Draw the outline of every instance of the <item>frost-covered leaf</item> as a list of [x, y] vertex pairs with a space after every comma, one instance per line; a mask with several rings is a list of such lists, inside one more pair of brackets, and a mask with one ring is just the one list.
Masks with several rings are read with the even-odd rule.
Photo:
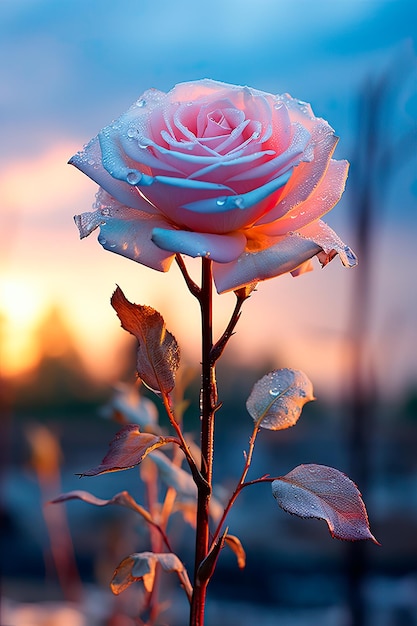
[[[185, 520], [192, 525], [195, 526], [195, 514], [197, 502], [197, 488], [193, 478], [189, 472], [174, 464], [163, 452], [157, 450], [151, 453], [149, 458], [154, 461], [158, 468], [160, 477], [163, 483], [168, 487], [172, 487], [177, 493], [177, 498], [175, 508], [183, 513]], [[223, 512], [224, 508], [216, 498], [212, 496], [210, 500], [209, 510], [211, 518], [215, 521], [219, 520]]]
[[163, 318], [156, 310], [148, 306], [137, 305], [128, 301], [118, 286], [111, 299], [111, 303], [117, 313], [123, 328], [135, 336], [138, 341], [137, 360], [137, 370], [140, 377], [147, 386], [157, 392], [168, 393], [175, 387], [175, 374], [179, 366], [180, 355], [178, 345], [174, 336], [167, 331]]
[[171, 487], [175, 489], [179, 498], [184, 501], [192, 500], [195, 503], [197, 499], [197, 488], [195, 483], [191, 474], [176, 465], [163, 453], [159, 451], [154, 451], [150, 457], [150, 458], [158, 467], [160, 477], [167, 487]]
[[247, 409], [254, 421], [258, 423], [260, 427], [272, 430], [281, 430], [292, 426], [297, 422], [304, 404], [314, 399], [312, 383], [304, 373], [298, 370], [286, 369], [279, 369], [271, 372], [259, 380], [254, 386], [246, 404]]
[[236, 554], [238, 566], [240, 569], [244, 569], [246, 564], [246, 554], [244, 549], [238, 537], [229, 534], [225, 536], [225, 541], [229, 548]]
[[84, 472], [79, 476], [92, 476], [131, 468], [137, 465], [153, 450], [164, 445], [168, 442], [165, 438], [149, 433], [141, 433], [138, 426], [133, 424], [129, 424], [119, 431], [111, 442], [109, 451], [102, 461], [100, 465]]
[[73, 500], [80, 500], [93, 505], [103, 507], [101, 506], [113, 505], [113, 504], [129, 508], [140, 514], [147, 521], [152, 523], [152, 519], [149, 513], [134, 500], [130, 494], [126, 491], [121, 492], [117, 494], [112, 498], [108, 500], [101, 499], [88, 492], [81, 490], [75, 490], [60, 495], [52, 500], [51, 503], [58, 503]]
[[308, 464], [298, 466], [286, 475], [277, 479], [272, 482], [272, 492], [280, 507], [286, 511], [304, 518], [313, 518], [322, 519], [327, 522], [332, 537], [345, 540], [353, 540], [370, 539], [375, 543], [379, 544], [370, 531], [367, 512], [359, 491], [355, 484], [343, 473], [333, 468], [315, 464]]
[[115, 570], [110, 586], [115, 595], [119, 594], [136, 581], [143, 580], [146, 591], [151, 592], [153, 588], [155, 577], [156, 565], [159, 564], [166, 572], [176, 572], [189, 598], [192, 596], [192, 588], [186, 571], [183, 564], [175, 554], [171, 553], [160, 553], [145, 552], [131, 554], [123, 560]]
[[118, 383], [115, 387], [110, 401], [102, 408], [101, 413], [103, 417], [110, 418], [123, 423], [138, 424], [142, 429], [150, 432], [154, 432], [158, 430], [157, 419], [158, 421], [158, 411], [156, 405], [148, 398], [140, 394], [138, 386], [124, 383]]

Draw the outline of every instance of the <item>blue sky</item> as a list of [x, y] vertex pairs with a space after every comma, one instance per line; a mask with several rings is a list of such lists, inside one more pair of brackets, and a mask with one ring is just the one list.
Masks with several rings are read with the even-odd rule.
[[[61, 283], [72, 284], [69, 265], [79, 274], [77, 263], [84, 263], [85, 282], [77, 285], [84, 295], [89, 292], [96, 258], [108, 272], [130, 274], [125, 260], [105, 259], [95, 242], [79, 244], [71, 221], [73, 213], [90, 209], [95, 188], [65, 165], [68, 158], [112, 119], [119, 116], [148, 87], [168, 90], [177, 82], [205, 77], [241, 84], [276, 93], [286, 92], [311, 103], [316, 114], [327, 119], [341, 138], [336, 156], [352, 160], [358, 139], [356, 114], [358, 94], [366, 80], [376, 81], [389, 68], [393, 68], [394, 85], [386, 104], [387, 138], [395, 144], [405, 135], [410, 135], [405, 153], [381, 199], [381, 213], [375, 259], [375, 343], [398, 315], [406, 321], [403, 334], [411, 332], [417, 309], [416, 297], [410, 288], [416, 262], [415, 243], [417, 226], [416, 193], [417, 150], [409, 150], [416, 138], [417, 98], [416, 46], [417, 34], [417, 2], [411, 0], [205, 0], [25, 0], [2, 0], [0, 4], [0, 127], [0, 183], [3, 187], [2, 229], [13, 235], [2, 253], [4, 271], [21, 278], [29, 267], [32, 283], [69, 307]], [[338, 266], [328, 270], [329, 285], [340, 285], [341, 295], [333, 306], [323, 290], [327, 279], [313, 277], [306, 288], [307, 297], [318, 299], [317, 317], [297, 320], [309, 331], [313, 327], [341, 334], [351, 278]], [[344, 198], [327, 220], [349, 243], [350, 198], [349, 186]], [[404, 334], [397, 359], [404, 362], [403, 370], [416, 366]], [[97, 299], [113, 288], [116, 277], [111, 274], [105, 287], [103, 277], [96, 279]], [[291, 290], [291, 297], [300, 298], [299, 289], [283, 279], [284, 290]], [[272, 296], [269, 284], [259, 299], [263, 307]], [[332, 314], [329, 322], [322, 322], [330, 307]], [[61, 262], [60, 278], [52, 275]], [[53, 269], [48, 254], [56, 255]], [[386, 300], [388, 291], [392, 297], [388, 306]]]

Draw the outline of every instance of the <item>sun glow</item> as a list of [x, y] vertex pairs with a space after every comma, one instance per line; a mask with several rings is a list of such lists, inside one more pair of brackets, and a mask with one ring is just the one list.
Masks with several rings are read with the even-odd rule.
[[32, 284], [23, 278], [0, 277], [0, 332], [1, 340], [0, 345], [1, 369], [3, 376], [12, 376], [23, 372], [35, 366], [39, 359], [39, 347], [36, 337], [36, 329], [46, 310], [45, 300]]

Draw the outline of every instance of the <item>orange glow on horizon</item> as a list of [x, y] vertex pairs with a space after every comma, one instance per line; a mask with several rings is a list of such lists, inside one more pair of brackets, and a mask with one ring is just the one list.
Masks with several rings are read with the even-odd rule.
[[36, 339], [36, 328], [46, 311], [47, 302], [36, 290], [34, 286], [26, 280], [19, 278], [4, 278], [0, 279], [0, 311], [1, 329], [0, 358], [2, 374], [7, 377], [20, 374], [35, 367], [39, 360], [40, 352]]

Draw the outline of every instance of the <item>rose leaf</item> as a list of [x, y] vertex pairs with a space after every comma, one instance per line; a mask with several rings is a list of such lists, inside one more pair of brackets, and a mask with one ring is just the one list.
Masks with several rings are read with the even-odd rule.
[[97, 497], [87, 491], [79, 490], [75, 490], [73, 491], [62, 494], [50, 501], [52, 503], [56, 503], [65, 502], [71, 500], [80, 500], [93, 505], [102, 507], [115, 504], [129, 508], [140, 514], [147, 522], [152, 522], [152, 519], [148, 511], [138, 504], [126, 490], [117, 494], [110, 499], [106, 500]]
[[314, 399], [312, 383], [304, 373], [298, 370], [286, 369], [279, 369], [271, 372], [256, 382], [248, 399], [246, 405], [249, 414], [260, 427], [272, 430], [281, 430], [292, 426], [297, 422], [304, 404]]
[[244, 549], [239, 538], [233, 535], [228, 534], [225, 538], [225, 542], [229, 547], [235, 554], [236, 556], [239, 569], [244, 569], [246, 564], [246, 554]]
[[184, 502], [189, 501], [196, 502], [197, 498], [197, 488], [192, 476], [190, 473], [174, 464], [165, 454], [159, 451], [155, 451], [149, 458], [154, 462], [158, 469], [160, 478], [165, 485], [174, 489], [177, 493], [179, 499]]
[[107, 454], [99, 465], [80, 474], [80, 476], [95, 476], [101, 474], [128, 469], [140, 464], [143, 459], [153, 450], [164, 445], [169, 442], [165, 438], [149, 433], [141, 433], [138, 425], [130, 424], [121, 429], [110, 443], [110, 448]]
[[367, 512], [359, 491], [355, 484], [343, 473], [333, 468], [315, 464], [308, 464], [298, 466], [286, 475], [277, 479], [272, 482], [272, 492], [280, 507], [285, 511], [303, 518], [313, 518], [325, 520], [333, 538], [355, 541], [365, 539], [371, 539], [374, 543], [379, 544], [370, 531]]
[[175, 554], [171, 553], [160, 553], [144, 552], [131, 554], [122, 561], [115, 570], [110, 586], [112, 591], [115, 595], [119, 594], [136, 581], [143, 580], [144, 585], [147, 592], [151, 592], [154, 584], [156, 565], [158, 564], [162, 567], [164, 571], [177, 573], [188, 597], [191, 598], [192, 592], [192, 588], [186, 571], [183, 564]]
[[137, 305], [128, 301], [118, 286], [111, 299], [111, 303], [121, 322], [122, 327], [135, 336], [138, 341], [137, 360], [137, 367], [138, 375], [149, 388], [156, 392], [168, 393], [175, 387], [175, 374], [179, 366], [180, 354], [178, 345], [174, 336], [167, 331], [163, 318], [156, 310], [148, 306]]

